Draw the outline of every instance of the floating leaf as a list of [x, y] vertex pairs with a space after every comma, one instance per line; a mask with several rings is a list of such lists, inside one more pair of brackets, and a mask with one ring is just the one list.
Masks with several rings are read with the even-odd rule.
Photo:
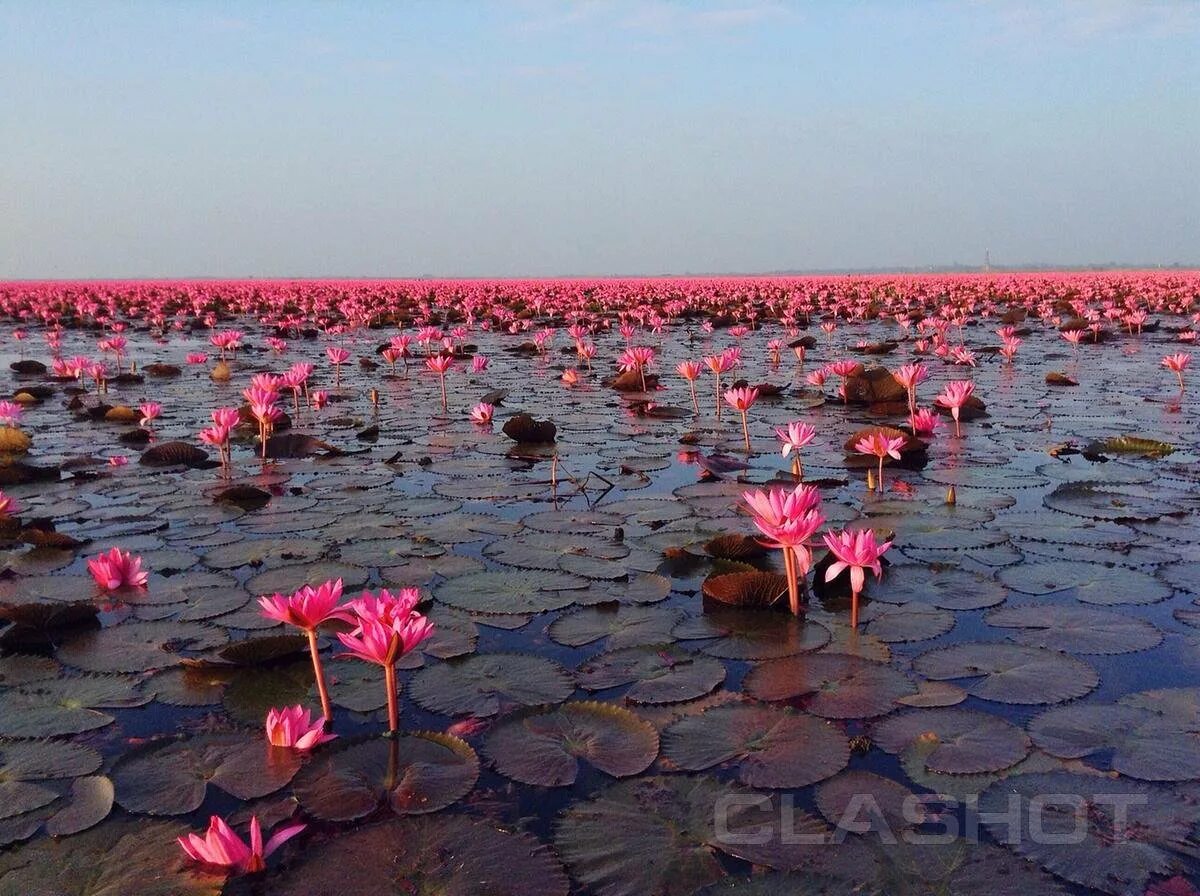
[[726, 671], [722, 662], [669, 645], [624, 648], [601, 654], [582, 664], [575, 673], [579, 685], [592, 692], [625, 685], [633, 685], [624, 695], [630, 702], [655, 704], [680, 702], [697, 698], [709, 693], [725, 679]]
[[967, 643], [928, 652], [915, 659], [912, 667], [917, 673], [934, 680], [963, 680], [969, 693], [982, 699], [1013, 704], [1042, 704], [1055, 703], [1083, 696], [1096, 687], [1099, 681], [1097, 671], [1086, 663], [1062, 653], [1042, 648], [1000, 644]]
[[409, 691], [413, 700], [427, 710], [448, 715], [470, 715], [483, 717], [494, 715], [507, 705], [532, 706], [555, 704], [565, 700], [574, 690], [574, 683], [562, 667], [548, 659], [520, 654], [495, 653], [474, 655], [458, 660], [450, 660], [422, 670], [410, 682]]
[[1039, 563], [1025, 563], [1002, 570], [998, 577], [1011, 588], [1027, 594], [1040, 595], [1072, 590], [1078, 600], [1095, 605], [1143, 604], [1155, 603], [1170, 597], [1172, 593], [1170, 587], [1152, 575], [1122, 567], [1111, 567], [1091, 563], [1072, 561], [1056, 561]]
[[663, 738], [663, 758], [684, 770], [699, 771], [724, 763], [736, 764], [739, 781], [749, 786], [767, 788], [800, 788], [829, 777], [844, 769], [851, 753], [845, 735], [826, 721], [782, 708], [766, 706], [733, 705], [713, 708], [701, 714], [682, 719], [666, 729]]
[[1101, 753], [1109, 755], [1113, 770], [1137, 779], [1152, 781], [1182, 781], [1200, 778], [1200, 737], [1173, 724], [1162, 716], [1150, 710], [1127, 705], [1086, 704], [1060, 707], [1046, 711], [1029, 722], [1029, 732], [1038, 747], [1055, 756], [1068, 759], [1077, 759]]
[[787, 614], [765, 613], [733, 609], [721, 609], [681, 622], [674, 631], [675, 637], [683, 639], [704, 639], [703, 652], [719, 658], [742, 660], [758, 660], [784, 657], [817, 650], [829, 643], [831, 632], [823, 625]]
[[1092, 443], [1086, 449], [1089, 453], [1112, 454], [1130, 454], [1147, 458], [1156, 459], [1168, 456], [1176, 450], [1174, 446], [1158, 440], [1131, 435], [1112, 436]]
[[99, 672], [139, 672], [168, 667], [180, 661], [182, 651], [198, 651], [218, 646], [226, 642], [227, 636], [221, 629], [199, 623], [157, 621], [153, 622], [128, 622], [94, 631], [85, 632], [73, 637], [59, 648], [57, 655], [62, 662], [86, 671]]
[[749, 608], [769, 608], [786, 599], [788, 592], [788, 580], [785, 576], [773, 573], [756, 571], [754, 572], [735, 572], [710, 576], [703, 581], [702, 590], [705, 597], [718, 603], [731, 606]]
[[435, 812], [459, 800], [473, 788], [479, 773], [479, 761], [471, 747], [457, 737], [429, 731], [348, 743], [323, 750], [310, 761], [295, 784], [296, 797], [306, 812], [325, 821], [349, 821], [364, 817], [386, 803], [399, 815], [409, 815]]
[[237, 798], [247, 800], [273, 793], [291, 781], [303, 761], [300, 754], [287, 748], [271, 747], [259, 736], [248, 738], [238, 735], [202, 735], [185, 740], [168, 742], [129, 755], [117, 764], [112, 775], [117, 801], [126, 811], [157, 815], [179, 815], [194, 811], [204, 800], [207, 786], [211, 784]]
[[670, 640], [672, 630], [683, 616], [682, 611], [649, 606], [621, 605], [615, 607], [603, 606], [587, 608], [561, 616], [552, 623], [547, 630], [551, 639], [566, 646], [579, 647], [606, 638], [605, 646], [609, 649], [666, 642]]
[[745, 678], [744, 687], [747, 694], [757, 699], [771, 701], [805, 698], [805, 710], [826, 718], [869, 718], [882, 715], [894, 710], [897, 698], [916, 692], [916, 686], [903, 674], [883, 664], [848, 655], [819, 653], [785, 658], [764, 663], [752, 669]]
[[815, 792], [815, 802], [819, 812], [834, 827], [853, 833], [873, 832], [891, 835], [920, 823], [926, 817], [921, 805], [907, 786], [865, 770], [847, 770], [818, 785]]
[[613, 777], [627, 777], [644, 771], [658, 754], [659, 738], [654, 727], [629, 711], [613, 705], [588, 701], [565, 704], [555, 710], [521, 711], [502, 719], [489, 736], [484, 749], [500, 773], [521, 782], [543, 786], [565, 786], [576, 782], [581, 760]]
[[100, 775], [77, 778], [73, 781], [68, 805], [61, 809], [45, 823], [46, 832], [53, 837], [59, 837], [77, 834], [95, 826], [107, 818], [114, 804], [114, 788], [110, 778]]
[[1083, 607], [1042, 604], [1000, 609], [991, 612], [984, 618], [989, 625], [1013, 630], [1007, 637], [1022, 644], [1081, 654], [1121, 654], [1150, 649], [1162, 642], [1162, 633], [1149, 622], [1121, 614]]
[[122, 820], [106, 823], [73, 837], [41, 839], [0, 856], [0, 892], [30, 896], [112, 896], [135, 893], [139, 896], [220, 896], [226, 877], [183, 867], [175, 839], [190, 832], [188, 825], [159, 821], [136, 821]]
[[1186, 508], [1160, 498], [1134, 492], [1117, 490], [1106, 483], [1086, 481], [1066, 482], [1058, 486], [1042, 500], [1049, 508], [1085, 518], [1114, 521], [1149, 521], [1164, 516], [1184, 513]]
[[29, 738], [76, 734], [104, 727], [114, 721], [112, 716], [96, 710], [96, 708], [130, 707], [148, 702], [148, 698], [136, 691], [132, 681], [119, 678], [86, 677], [67, 679], [55, 679], [33, 682], [0, 692], [0, 736]]
[[872, 601], [902, 604], [913, 602], [948, 610], [974, 610], [993, 606], [1004, 601], [1006, 594], [1003, 587], [988, 577], [957, 568], [932, 568], [908, 564], [897, 564], [887, 569], [883, 584], [872, 589], [871, 596]]
[[899, 754], [919, 739], [926, 746], [925, 768], [932, 772], [961, 775], [1000, 771], [1012, 767], [1029, 755], [1030, 740], [1021, 729], [999, 717], [971, 710], [940, 708], [901, 713], [874, 725], [872, 736], [877, 745], [889, 753]]
[[871, 602], [867, 604], [861, 617], [865, 622], [864, 631], [887, 643], [911, 642], [932, 639], [948, 633], [955, 625], [954, 613], [925, 604], [915, 602], [904, 604], [894, 605]]
[[327, 896], [332, 893], [368, 893], [374, 896], [412, 896], [414, 883], [421, 888], [419, 892], [455, 896], [567, 896], [570, 883], [554, 855], [531, 834], [509, 830], [459, 815], [436, 815], [398, 819], [354, 830], [328, 842], [323, 848], [309, 850], [298, 863], [269, 880], [268, 896]]
[[469, 612], [501, 614], [539, 613], [563, 608], [575, 601], [577, 591], [588, 586], [587, 580], [570, 574], [553, 572], [498, 572], [488, 571], [448, 579], [435, 588], [434, 595], [440, 601], [452, 607]]

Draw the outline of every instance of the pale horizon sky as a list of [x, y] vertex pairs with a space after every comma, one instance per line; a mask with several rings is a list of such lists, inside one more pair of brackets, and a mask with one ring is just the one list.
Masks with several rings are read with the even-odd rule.
[[375, 3], [57, 2], [7, 0], [0, 16], [0, 278], [632, 275], [981, 264], [987, 249], [994, 264], [1200, 264], [1200, 0], [927, 0], [923, 2], [771, 2], [767, 0], [521, 0]]

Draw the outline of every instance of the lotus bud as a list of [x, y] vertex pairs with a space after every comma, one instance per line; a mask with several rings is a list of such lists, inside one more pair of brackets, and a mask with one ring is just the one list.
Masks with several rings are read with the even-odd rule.
[[952, 484], [947, 490], [945, 498], [945, 503], [948, 505], [956, 505], [956, 489]]
[[868, 491], [874, 491], [876, 487], [874, 471], [870, 469], [867, 472], [866, 486]]

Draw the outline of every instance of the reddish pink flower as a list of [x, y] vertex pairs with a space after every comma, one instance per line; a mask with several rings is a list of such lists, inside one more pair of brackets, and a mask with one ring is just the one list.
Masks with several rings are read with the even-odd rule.
[[488, 425], [493, 421], [495, 407], [491, 404], [482, 402], [472, 408], [470, 412], [470, 418], [473, 423], [480, 425]]
[[220, 816], [212, 815], [209, 826], [203, 837], [193, 833], [176, 840], [189, 859], [199, 863], [224, 868], [237, 874], [255, 873], [265, 869], [265, 860], [283, 844], [305, 829], [305, 824], [290, 825], [277, 831], [263, 846], [261, 826], [257, 816], [252, 816], [250, 827], [250, 845], [246, 844]]
[[17, 501], [0, 490], [0, 517], [12, 515], [20, 512], [21, 508]]
[[949, 409], [955, 422], [956, 435], [961, 435], [960, 422], [960, 410], [967, 402], [973, 393], [974, 385], [972, 381], [950, 381], [935, 400], [938, 405]]
[[1181, 391], [1185, 388], [1184, 384], [1183, 373], [1189, 365], [1191, 360], [1191, 354], [1181, 352], [1174, 354], [1165, 356], [1161, 362], [1163, 367], [1170, 370], [1176, 374], [1180, 385]]
[[273, 708], [268, 711], [265, 724], [267, 740], [271, 745], [305, 751], [336, 738], [336, 735], [326, 733], [324, 729], [327, 721], [324, 717], [312, 720], [310, 710], [300, 705], [278, 709]]
[[826, 569], [825, 582], [831, 581], [849, 567], [852, 591], [856, 594], [861, 592], [865, 583], [865, 570], [870, 568], [878, 579], [882, 574], [881, 557], [891, 547], [892, 542], [877, 544], [874, 531], [868, 528], [864, 528], [857, 530], [845, 530], [839, 533], [833, 532], [824, 535], [824, 543], [837, 560]]
[[98, 586], [104, 591], [113, 591], [128, 587], [135, 588], [146, 587], [148, 575], [141, 567], [141, 559], [114, 547], [108, 552], [87, 561], [87, 568]]
[[339, 613], [339, 603], [342, 597], [343, 584], [341, 579], [326, 582], [316, 588], [306, 585], [289, 596], [277, 593], [269, 597], [259, 597], [259, 603], [264, 617], [309, 631], [313, 630], [331, 619], [342, 618], [343, 614]]

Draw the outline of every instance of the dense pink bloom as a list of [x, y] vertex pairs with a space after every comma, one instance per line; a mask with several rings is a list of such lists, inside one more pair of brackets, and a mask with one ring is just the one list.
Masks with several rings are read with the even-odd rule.
[[220, 816], [213, 815], [204, 837], [193, 833], [176, 839], [180, 846], [191, 860], [203, 864], [222, 867], [241, 875], [264, 871], [266, 858], [273, 854], [281, 845], [305, 829], [305, 824], [292, 825], [279, 829], [263, 846], [261, 826], [257, 816], [252, 816], [250, 827], [250, 845], [246, 844]]
[[860, 593], [865, 583], [865, 570], [870, 568], [878, 579], [882, 574], [881, 557], [891, 546], [892, 542], [877, 544], [874, 531], [868, 528], [856, 530], [845, 530], [839, 533], [825, 533], [824, 543], [837, 560], [826, 569], [825, 582], [831, 581], [846, 569], [850, 569], [851, 586], [854, 593]]
[[759, 396], [758, 389], [751, 387], [741, 387], [727, 390], [724, 394], [725, 401], [734, 409], [744, 413], [756, 402]]
[[775, 428], [776, 435], [782, 446], [782, 455], [785, 459], [793, 452], [799, 453], [800, 449], [811, 443], [815, 437], [816, 433], [815, 427], [803, 422], [796, 421], [788, 424], [786, 428]]
[[483, 355], [475, 355], [472, 359], [472, 372], [478, 374], [487, 370], [490, 362], [488, 357]]
[[295, 626], [306, 631], [314, 630], [320, 625], [333, 618], [344, 618], [344, 613], [340, 612], [338, 606], [342, 596], [343, 584], [341, 579], [326, 582], [316, 588], [306, 585], [289, 596], [277, 593], [269, 597], [259, 597], [259, 603], [264, 617]]
[[108, 462], [110, 466], [116, 467], [120, 467], [128, 465], [128, 457], [124, 455], [114, 455], [109, 458]]
[[911, 393], [915, 392], [916, 387], [927, 379], [929, 374], [927, 367], [922, 363], [904, 364], [894, 372], [894, 378]]
[[1186, 369], [1190, 365], [1191, 355], [1187, 353], [1176, 353], [1176, 354], [1165, 356], [1162, 360], [1162, 366], [1174, 372], [1179, 373]]
[[470, 412], [470, 418], [472, 422], [481, 425], [486, 425], [492, 422], [495, 408], [492, 404], [481, 402], [472, 408]]
[[733, 358], [727, 354], [718, 354], [720, 355], [707, 356], [703, 359], [705, 364], [711, 372], [718, 375], [731, 369], [735, 366], [735, 362]]
[[815, 486], [801, 484], [793, 488], [775, 487], [765, 491], [751, 489], [743, 493], [742, 498], [755, 518], [755, 522], [764, 533], [770, 535], [762, 526], [778, 527], [790, 519], [796, 519], [817, 509], [820, 504], [820, 494]]
[[571, 386], [577, 385], [579, 381], [579, 373], [573, 368], [568, 368], [563, 373], [561, 379], [564, 385]]
[[228, 407], [224, 408], [218, 408], [211, 412], [211, 418], [216, 426], [231, 429], [237, 426], [240, 421], [240, 414], [237, 408]]
[[327, 720], [323, 716], [314, 721], [311, 717], [311, 711], [299, 704], [279, 710], [273, 708], [268, 711], [265, 724], [267, 740], [271, 745], [304, 751], [336, 738], [336, 735], [326, 733], [324, 729]]
[[328, 393], [324, 390], [314, 390], [310, 396], [310, 403], [314, 409], [319, 410], [327, 405], [328, 401]]
[[914, 434], [922, 437], [934, 435], [937, 430], [943, 427], [941, 416], [927, 408], [921, 408], [914, 413], [911, 421]]
[[191, 365], [198, 365], [206, 363], [209, 357], [206, 353], [198, 352], [193, 352], [186, 355], [186, 362]]
[[391, 668], [399, 658], [416, 647], [433, 633], [433, 627], [424, 616], [415, 610], [419, 597], [417, 589], [405, 589], [397, 595], [382, 589], [377, 597], [365, 591], [363, 596], [350, 603], [349, 609], [356, 626], [350, 633], [338, 633], [338, 638], [351, 655], [368, 662]]
[[855, 450], [860, 453], [873, 455], [881, 460], [889, 456], [897, 460], [901, 459], [900, 449], [904, 446], [906, 440], [903, 436], [889, 437], [875, 430], [855, 443]]
[[141, 559], [114, 547], [108, 552], [87, 561], [87, 568], [100, 589], [111, 591], [127, 587], [144, 587], [148, 580], [148, 575], [141, 567]]

